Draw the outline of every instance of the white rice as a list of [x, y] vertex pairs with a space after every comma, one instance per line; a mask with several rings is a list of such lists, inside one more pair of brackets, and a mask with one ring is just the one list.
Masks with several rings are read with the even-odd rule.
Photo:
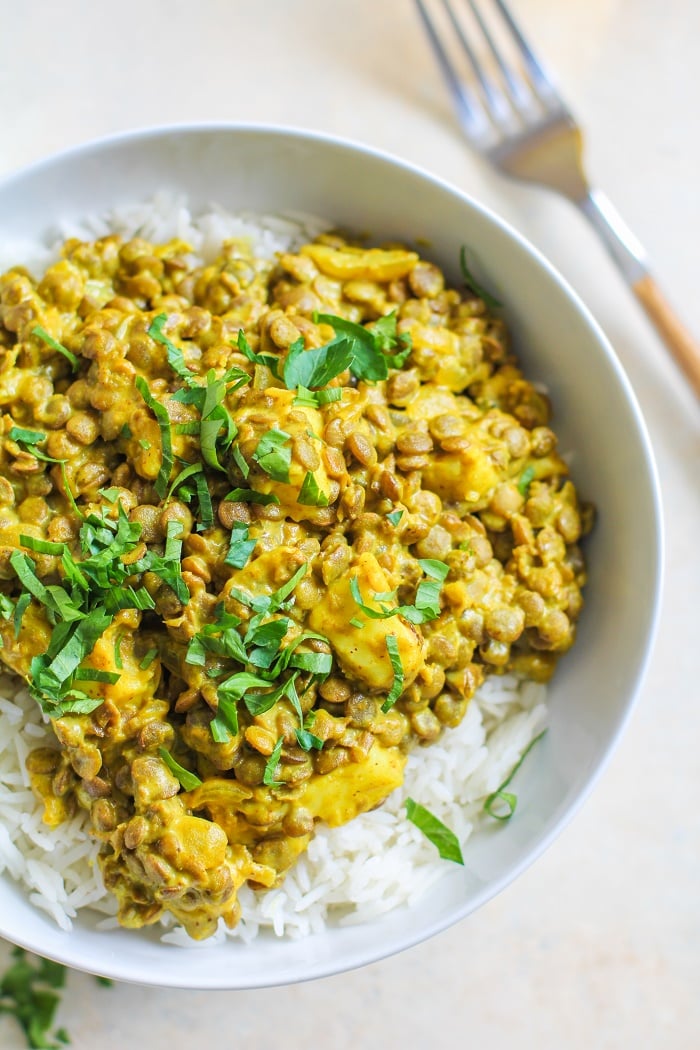
[[[435, 848], [405, 816], [405, 801], [409, 796], [427, 808], [458, 835], [468, 867], [467, 839], [484, 820], [483, 800], [499, 787], [546, 722], [545, 687], [505, 675], [489, 677], [470, 704], [460, 727], [446, 731], [437, 743], [415, 749], [408, 759], [404, 784], [379, 808], [337, 829], [320, 826], [306, 851], [276, 889], [258, 893], [245, 886], [241, 889], [242, 921], [231, 932], [221, 923], [214, 940], [234, 938], [249, 942], [264, 930], [279, 937], [301, 938], [319, 932], [327, 926], [365, 923], [391, 910], [413, 904], [445, 873], [447, 862], [440, 859]], [[56, 829], [42, 824], [43, 808], [31, 791], [24, 761], [32, 748], [56, 741], [35, 702], [8, 676], [0, 676], [0, 870], [25, 886], [31, 903], [46, 912], [66, 931], [83, 908], [101, 913], [100, 928], [115, 927], [116, 901], [104, 888], [96, 860], [99, 845], [89, 835], [86, 815], [80, 814]], [[68, 236], [91, 239], [115, 232], [162, 242], [174, 237], [187, 241], [202, 260], [211, 260], [224, 239], [246, 237], [260, 257], [291, 249], [328, 228], [328, 223], [313, 216], [232, 214], [216, 206], [194, 219], [184, 198], [162, 192], [150, 202], [128, 206], [110, 214], [63, 224], [40, 245], [2, 243], [0, 270], [21, 262], [38, 275], [56, 256], [56, 246]], [[199, 946], [166, 916], [162, 941], [191, 948]]]
[[[408, 759], [404, 784], [378, 809], [361, 815], [342, 828], [319, 827], [308, 848], [278, 888], [258, 894], [246, 886], [239, 892], [243, 919], [233, 931], [221, 926], [215, 939], [234, 937], [249, 943], [261, 930], [292, 938], [308, 936], [331, 924], [344, 925], [366, 922], [397, 907], [411, 905], [445, 873], [446, 864], [423, 834], [405, 818], [405, 801], [409, 796], [427, 808], [457, 834], [468, 866], [467, 840], [484, 819], [483, 800], [498, 788], [546, 721], [546, 687], [506, 675], [489, 677], [470, 704], [462, 724], [428, 747], [417, 747]], [[108, 917], [98, 924], [105, 929], [115, 926], [116, 901], [104, 888], [96, 860], [99, 846], [89, 835], [85, 813], [54, 829], [42, 823], [43, 808], [30, 790], [24, 762], [30, 748], [56, 743], [51, 728], [43, 722], [39, 707], [22, 688], [11, 702], [14, 680], [2, 675], [0, 702], [0, 870], [25, 886], [31, 902], [48, 913], [62, 929], [69, 930], [80, 909], [93, 908]], [[192, 948], [195, 942], [166, 918], [163, 941]]]

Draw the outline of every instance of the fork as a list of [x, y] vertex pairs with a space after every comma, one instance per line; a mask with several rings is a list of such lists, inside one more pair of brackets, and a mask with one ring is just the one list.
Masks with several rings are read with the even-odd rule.
[[[470, 18], [475, 32], [470, 36], [453, 0], [434, 0], [433, 6], [424, 0], [416, 0], [418, 11], [455, 103], [458, 119], [469, 143], [500, 171], [514, 177], [546, 186], [567, 198], [579, 208], [598, 233], [621, 272], [696, 393], [700, 398], [700, 348], [673, 310], [648, 269], [646, 253], [605, 195], [590, 186], [582, 164], [582, 132], [503, 0], [491, 0], [478, 6], [476, 0], [459, 0], [459, 10]], [[462, 54], [473, 75], [468, 79], [461, 77], [459, 64], [452, 59], [449, 48]], [[488, 19], [483, 13], [488, 4], [495, 9]], [[442, 26], [432, 13], [441, 11]], [[497, 32], [508, 44], [497, 43]]]

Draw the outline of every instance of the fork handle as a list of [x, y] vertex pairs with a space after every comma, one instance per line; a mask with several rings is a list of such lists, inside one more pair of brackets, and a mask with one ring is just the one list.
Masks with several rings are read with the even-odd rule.
[[697, 396], [700, 397], [700, 349], [691, 334], [681, 321], [652, 276], [648, 274], [636, 281], [632, 288], [634, 293], [667, 346], [690, 382]]
[[649, 271], [644, 250], [607, 198], [598, 191], [593, 190], [576, 203], [601, 237], [615, 262], [665, 344], [690, 383], [696, 395], [700, 398], [700, 346], [679, 318]]

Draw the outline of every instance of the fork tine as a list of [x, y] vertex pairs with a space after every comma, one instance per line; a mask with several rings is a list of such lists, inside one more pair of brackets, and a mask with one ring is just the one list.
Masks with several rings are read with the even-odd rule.
[[[492, 119], [500, 121], [507, 120], [510, 111], [505, 98], [494, 82], [485, 74], [482, 64], [474, 51], [454, 10], [450, 0], [441, 0], [464, 52], [468, 59], [483, 94]], [[481, 22], [478, 12], [474, 11], [480, 23]]]
[[[530, 83], [540, 101], [554, 103], [561, 106], [561, 100], [553, 81], [540, 61], [535, 55], [518, 24], [503, 0], [493, 0], [509, 30], [518, 49]], [[506, 75], [500, 59], [496, 56], [499, 66]], [[468, 1], [474, 10], [473, 0]]]
[[[466, 0], [480, 29], [490, 53], [498, 68], [503, 79], [509, 90], [511, 98], [517, 108], [524, 108], [530, 104], [531, 98], [524, 82], [514, 72], [504, 60], [500, 50], [496, 44], [490, 29], [481, 12], [474, 0]], [[503, 5], [496, 0], [500, 10], [504, 12]]]
[[457, 106], [459, 115], [465, 130], [475, 138], [481, 139], [490, 127], [482, 106], [469, 89], [463, 83], [454, 65], [443, 44], [440, 36], [423, 0], [416, 0], [416, 4], [433, 49]]

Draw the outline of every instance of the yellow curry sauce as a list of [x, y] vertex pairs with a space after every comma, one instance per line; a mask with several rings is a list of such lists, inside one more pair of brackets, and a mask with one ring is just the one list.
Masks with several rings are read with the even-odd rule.
[[100, 864], [106, 885], [118, 898], [120, 923], [138, 928], [169, 912], [198, 940], [239, 919], [238, 887], [272, 887], [307, 846], [317, 820], [336, 826], [379, 804], [401, 783], [407, 750], [458, 724], [485, 674], [512, 671], [544, 682], [573, 639], [585, 572], [578, 544], [587, 522], [549, 426], [548, 399], [523, 377], [509, 350], [504, 327], [475, 292], [446, 289], [442, 272], [403, 247], [360, 248], [328, 234], [272, 261], [255, 258], [245, 241], [225, 242], [215, 263], [203, 266], [182, 241], [158, 245], [110, 236], [91, 244], [70, 240], [39, 282], [19, 266], [0, 277], [0, 660], [25, 682], [50, 718], [59, 746], [34, 750], [27, 763], [48, 824], [56, 826], [82, 807], [101, 846]]

